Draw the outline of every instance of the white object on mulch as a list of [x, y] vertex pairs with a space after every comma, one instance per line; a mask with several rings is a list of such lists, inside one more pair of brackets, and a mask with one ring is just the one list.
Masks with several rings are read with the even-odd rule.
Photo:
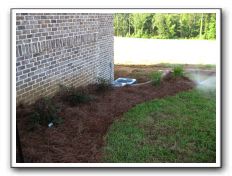
[[127, 85], [131, 85], [135, 83], [136, 83], [136, 79], [126, 78], [120, 78], [116, 79], [113, 83], [113, 86], [116, 87], [122, 87]]
[[50, 128], [54, 125], [53, 124], [52, 122], [48, 124], [49, 129]]

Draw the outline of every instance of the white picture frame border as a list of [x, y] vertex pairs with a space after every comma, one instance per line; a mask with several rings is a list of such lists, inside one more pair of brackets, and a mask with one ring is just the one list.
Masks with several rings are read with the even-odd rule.
[[[59, 9], [55, 8], [12, 8], [11, 11], [11, 163], [11, 167], [81, 167], [79, 168], [88, 167], [105, 167], [103, 168], [110, 167], [110, 168], [117, 167], [123, 168], [126, 167], [135, 167], [142, 168], [157, 167], [161, 168], [166, 167], [182, 167], [186, 168], [197, 167], [208, 167], [206, 168], [215, 167], [222, 167], [221, 160], [222, 153], [221, 150], [222, 141], [221, 140], [221, 126], [222, 122], [221, 103], [221, 84], [222, 48], [222, 28], [221, 30], [222, 22], [222, 8], [156, 8], [82, 8], [78, 9], [68, 8], [63, 8]], [[216, 40], [217, 44], [220, 49], [218, 60], [216, 66], [216, 163], [17, 163], [16, 160], [16, 59], [16, 13], [216, 13]]]

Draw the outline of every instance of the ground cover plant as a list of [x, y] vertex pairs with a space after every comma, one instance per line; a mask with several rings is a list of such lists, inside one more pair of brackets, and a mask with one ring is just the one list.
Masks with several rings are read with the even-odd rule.
[[177, 65], [173, 67], [173, 72], [174, 76], [183, 76], [184, 74], [183, 66], [179, 65]]
[[180, 93], [174, 96], [148, 102], [138, 105], [125, 113], [122, 119], [112, 125], [106, 137], [105, 158], [105, 162], [118, 162], [122, 163], [133, 162], [215, 162], [216, 158], [216, 124], [215, 119], [216, 115], [215, 108], [216, 104], [215, 91], [203, 91], [195, 89], [195, 90]]
[[33, 107], [31, 108], [33, 109], [29, 117], [29, 130], [33, 130], [39, 125], [47, 126], [47, 125], [51, 123], [55, 124], [59, 124], [62, 122], [62, 118], [59, 116], [60, 108], [60, 107], [55, 104], [53, 100], [49, 97], [45, 97], [36, 101]]
[[150, 75], [151, 80], [153, 85], [155, 86], [160, 85], [162, 77], [162, 72], [158, 71], [154, 71], [156, 72], [152, 72]]
[[112, 86], [110, 82], [108, 82], [110, 81], [103, 78], [102, 79], [101, 77], [97, 79], [96, 90], [99, 92], [103, 92], [109, 90], [113, 89], [112, 88]]
[[91, 101], [92, 97], [89, 95], [88, 94], [88, 93], [83, 90], [85, 89], [78, 89], [74, 87], [73, 86], [69, 87], [62, 85], [60, 85], [60, 89], [59, 93], [58, 93], [60, 97], [63, 101], [68, 103], [72, 106], [75, 106], [79, 104], [84, 103]]

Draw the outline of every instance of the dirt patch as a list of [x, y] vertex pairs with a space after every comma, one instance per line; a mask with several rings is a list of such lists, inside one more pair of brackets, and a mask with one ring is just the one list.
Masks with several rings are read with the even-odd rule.
[[[120, 77], [125, 77], [134, 78], [136, 79], [138, 83], [142, 83], [146, 82], [150, 80], [149, 77], [150, 74], [155, 71], [160, 71], [160, 70], [164, 71], [168, 70], [172, 70], [174, 65], [172, 64], [158, 64], [154, 65], [115, 65], [115, 79], [119, 78]], [[182, 65], [185, 71], [186, 75], [190, 76], [193, 75], [204, 75], [207, 77], [212, 75], [215, 74], [216, 71], [214, 67], [209, 65], [210, 66], [198, 65], [184, 64]]]
[[[102, 162], [102, 148], [104, 145], [104, 137], [111, 124], [124, 113], [126, 112], [137, 104], [154, 99], [162, 98], [163, 97], [173, 95], [181, 91], [185, 91], [194, 88], [194, 83], [187, 78], [181, 78], [164, 79], [159, 86], [155, 87], [150, 84], [118, 88], [101, 93], [97, 93], [90, 88], [90, 92], [95, 98], [91, 102], [73, 107], [63, 104], [63, 109], [60, 114], [64, 121], [62, 124], [51, 128], [39, 126], [35, 131], [30, 132], [27, 130], [28, 126], [28, 120], [31, 109], [31, 107], [24, 107], [22, 106], [17, 108], [17, 123], [20, 135], [25, 162], [71, 163], [88, 162]], [[61, 103], [57, 97], [54, 97], [57, 103]]]

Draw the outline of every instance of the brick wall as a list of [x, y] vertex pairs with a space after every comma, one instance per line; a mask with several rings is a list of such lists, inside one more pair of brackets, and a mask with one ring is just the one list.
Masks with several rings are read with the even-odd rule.
[[97, 78], [99, 77], [113, 81], [113, 14], [73, 13], [60, 14], [58, 13], [29, 13], [31, 14], [18, 13], [16, 16], [16, 77], [17, 103], [22, 102], [31, 103], [39, 97], [53, 95], [57, 90], [59, 84], [67, 85], [80, 86], [96, 82]]

